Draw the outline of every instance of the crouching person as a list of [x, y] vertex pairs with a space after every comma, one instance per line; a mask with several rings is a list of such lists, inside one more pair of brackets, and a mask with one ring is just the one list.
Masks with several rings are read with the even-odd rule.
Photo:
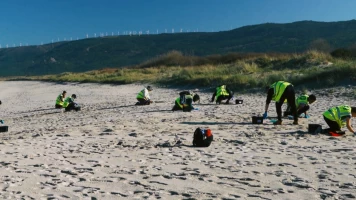
[[136, 99], [139, 101], [135, 104], [138, 105], [149, 105], [153, 102], [150, 99], [149, 92], [150, 92], [154, 89], [150, 86], [147, 86], [147, 87], [140, 91], [137, 96]]
[[351, 119], [352, 117], [356, 117], [356, 107], [351, 107], [347, 105], [341, 105], [343, 106], [339, 106], [333, 107], [323, 113], [323, 116], [325, 121], [329, 126], [330, 127], [329, 132], [341, 132], [341, 128], [345, 126], [346, 124], [347, 129], [355, 135], [356, 135], [356, 134], [355, 130], [351, 127]]
[[65, 111], [69, 111], [74, 110], [79, 111], [80, 109], [80, 107], [73, 101], [76, 99], [76, 95], [74, 94], [72, 94], [71, 97], [68, 97], [64, 100], [63, 105], [64, 109], [65, 107]]
[[200, 99], [199, 95], [188, 91], [182, 91], [184, 92], [180, 92], [180, 97], [179, 97], [176, 99], [174, 107], [173, 106], [172, 111], [181, 110], [185, 111], [189, 111], [194, 110], [192, 103], [195, 102], [199, 101]]
[[55, 108], [60, 109], [58, 108], [63, 108], [63, 105], [66, 94], [66, 91], [63, 91], [62, 93], [58, 95], [57, 100], [56, 98]]

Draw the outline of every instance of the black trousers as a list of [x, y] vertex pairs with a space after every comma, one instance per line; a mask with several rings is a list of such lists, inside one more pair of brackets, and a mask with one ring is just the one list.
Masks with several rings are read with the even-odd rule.
[[291, 112], [294, 117], [294, 121], [298, 121], [297, 108], [296, 110], [295, 99], [295, 91], [293, 86], [292, 85], [288, 85], [290, 86], [287, 86], [280, 99], [277, 103], [276, 101], [276, 109], [278, 120], [282, 121], [282, 119], [281, 108], [285, 100], [287, 99], [288, 102], [292, 102], [294, 103], [290, 103], [291, 108]]
[[325, 123], [326, 122], [329, 126], [330, 127], [329, 131], [341, 131], [341, 127], [339, 125], [336, 121], [333, 121], [329, 119], [324, 116]]
[[63, 108], [63, 106], [58, 104], [55, 104], [55, 108], [60, 109], [58, 108]]
[[75, 110], [75, 105], [72, 101], [71, 103], [69, 103], [67, 107], [66, 106], [65, 111], [68, 111]]
[[[311, 106], [307, 105], [305, 106], [304, 106], [298, 110], [297, 111], [297, 115], [299, 116], [303, 113], [309, 110], [311, 108], [309, 107]], [[291, 110], [291, 106], [288, 102], [288, 106], [285, 112], [285, 115], [290, 115], [292, 114]]]
[[232, 94], [228, 94], [230, 95], [221, 95], [217, 98], [216, 102], [217, 104], [221, 104], [222, 99], [223, 100], [227, 100], [226, 103], [230, 103], [229, 102], [232, 97]]
[[137, 98], [137, 99], [139, 103], [135, 105], [150, 105], [150, 100], [146, 100], [142, 98]]

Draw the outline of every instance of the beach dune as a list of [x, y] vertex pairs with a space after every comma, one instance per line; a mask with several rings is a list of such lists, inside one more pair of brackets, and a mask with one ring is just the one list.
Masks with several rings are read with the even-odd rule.
[[[347, 199], [356, 198], [356, 154], [354, 148], [356, 139], [349, 131], [344, 137], [333, 137], [322, 135], [313, 135], [308, 133], [308, 123], [319, 124], [326, 128], [321, 114], [331, 106], [354, 103], [354, 99], [344, 96], [344, 93], [333, 93], [328, 90], [310, 91], [317, 95], [317, 102], [311, 106], [310, 119], [301, 119], [299, 125], [292, 125], [292, 120], [284, 119], [282, 126], [274, 126], [268, 118], [262, 125], [251, 124], [251, 117], [263, 113], [266, 96], [262, 94], [237, 94], [236, 97], [243, 99], [245, 103], [238, 105], [216, 105], [209, 102], [212, 93], [198, 92], [201, 97], [201, 104], [195, 105], [200, 110], [191, 112], [170, 111], [181, 90], [155, 87], [151, 94], [152, 100], [157, 102], [147, 106], [135, 106], [137, 93], [146, 85], [120, 85], [32, 82], [22, 81], [12, 82], [0, 82], [1, 95], [0, 116], [9, 128], [9, 132], [1, 133], [0, 150], [0, 199], [193, 199]], [[54, 109], [55, 99], [64, 89], [68, 95], [77, 94], [77, 102], [83, 107], [79, 112], [64, 112], [58, 109]], [[211, 129], [215, 139], [209, 148], [193, 148], [192, 142], [194, 130], [199, 127]], [[269, 117], [276, 117], [274, 104], [270, 103]], [[177, 136], [182, 143], [176, 146]]]

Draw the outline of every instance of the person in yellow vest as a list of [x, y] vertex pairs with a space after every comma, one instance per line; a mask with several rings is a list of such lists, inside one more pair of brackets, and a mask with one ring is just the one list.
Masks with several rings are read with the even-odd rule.
[[137, 105], [150, 105], [153, 101], [150, 100], [149, 92], [150, 92], [154, 89], [150, 86], [147, 86], [147, 87], [140, 91], [136, 97], [138, 101], [136, 104]]
[[356, 107], [351, 107], [347, 105], [342, 105], [340, 106], [333, 107], [324, 112], [323, 115], [325, 121], [329, 126], [330, 127], [329, 131], [334, 132], [341, 131], [341, 128], [345, 126], [345, 124], [348, 130], [356, 135], [356, 131], [352, 128], [351, 123], [351, 119], [352, 117], [356, 117]]
[[61, 108], [63, 107], [63, 103], [66, 95], [66, 91], [63, 91], [62, 93], [58, 95], [57, 100], [56, 98], [55, 108]]
[[71, 96], [66, 98], [63, 103], [63, 107], [65, 108], [65, 112], [66, 111], [76, 110], [76, 106], [74, 101], [76, 98], [76, 94], [72, 94]]
[[[301, 117], [308, 118], [309, 118], [309, 115], [307, 113], [307, 112], [310, 108], [310, 104], [314, 103], [316, 100], [316, 96], [312, 94], [310, 95], [308, 95], [304, 94], [296, 98], [295, 102], [297, 110], [297, 114], [301, 119]], [[285, 117], [286, 116], [291, 114], [291, 107], [289, 103], [288, 104], [286, 111], [284, 113]]]
[[[290, 83], [283, 81], [278, 81], [270, 85], [267, 89], [267, 96], [265, 108], [265, 114], [264, 112], [263, 117], [265, 120], [268, 116], [268, 114], [267, 114], [270, 102], [273, 100], [275, 101], [277, 116], [277, 121], [273, 123], [276, 125], [280, 125], [282, 124], [281, 113], [281, 108], [285, 100], [287, 100], [287, 102], [295, 102], [295, 93], [294, 86]], [[293, 124], [297, 125], [298, 123], [297, 111], [295, 103], [291, 103], [291, 111], [293, 115], [294, 119], [294, 120]]]
[[233, 97], [233, 94], [231, 90], [230, 91], [226, 85], [221, 85], [219, 86], [218, 86], [213, 94], [211, 101], [212, 103], [216, 98], [216, 104], [221, 104], [222, 100], [228, 100], [224, 103], [226, 104], [229, 104], [230, 99]]
[[200, 101], [200, 97], [199, 95], [189, 91], [184, 91], [179, 93], [180, 97], [179, 97], [175, 100], [175, 104], [173, 108], [172, 107], [172, 111], [181, 110], [190, 110], [188, 111], [194, 110], [194, 108], [192, 104], [194, 102]]

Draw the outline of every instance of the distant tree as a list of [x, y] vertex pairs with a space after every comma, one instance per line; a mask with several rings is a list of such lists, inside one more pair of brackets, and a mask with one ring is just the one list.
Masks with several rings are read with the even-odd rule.
[[309, 48], [310, 50], [314, 50], [322, 52], [329, 53], [331, 50], [332, 49], [330, 45], [326, 40], [320, 38], [315, 40], [310, 43]]

